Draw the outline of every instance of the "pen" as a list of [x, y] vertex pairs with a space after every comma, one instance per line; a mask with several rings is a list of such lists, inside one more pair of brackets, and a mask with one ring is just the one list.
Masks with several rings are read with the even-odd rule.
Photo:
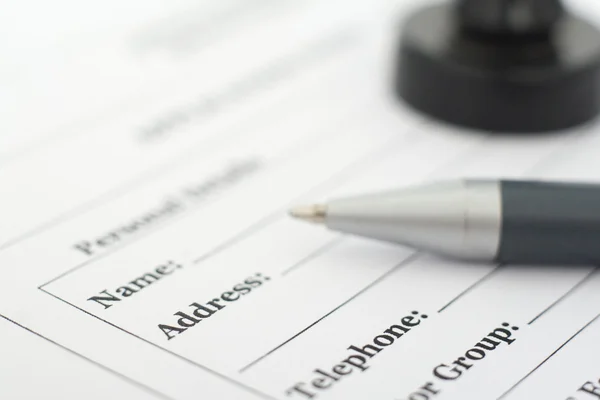
[[593, 184], [534, 181], [487, 180], [458, 180], [427, 184], [386, 192], [332, 200], [326, 203], [291, 208], [290, 213], [295, 218], [325, 225], [331, 230], [404, 245], [423, 251], [460, 259], [525, 264], [588, 264], [600, 261], [600, 185]]

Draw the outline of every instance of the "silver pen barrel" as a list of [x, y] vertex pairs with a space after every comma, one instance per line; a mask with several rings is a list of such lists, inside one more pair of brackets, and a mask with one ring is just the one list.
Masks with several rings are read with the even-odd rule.
[[381, 193], [334, 200], [327, 203], [327, 210], [324, 224], [333, 230], [369, 238], [402, 244], [422, 250], [437, 253], [456, 258], [476, 260], [490, 260], [495, 258], [499, 249], [501, 230], [501, 194], [499, 181], [470, 181], [466, 180], [437, 183]]

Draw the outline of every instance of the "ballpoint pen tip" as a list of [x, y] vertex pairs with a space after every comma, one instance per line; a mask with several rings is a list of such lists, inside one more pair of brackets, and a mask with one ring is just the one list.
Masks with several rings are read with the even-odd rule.
[[317, 223], [324, 223], [327, 215], [327, 207], [322, 204], [314, 204], [312, 205], [306, 205], [298, 206], [294, 207], [289, 210], [289, 214], [294, 218], [310, 222]]

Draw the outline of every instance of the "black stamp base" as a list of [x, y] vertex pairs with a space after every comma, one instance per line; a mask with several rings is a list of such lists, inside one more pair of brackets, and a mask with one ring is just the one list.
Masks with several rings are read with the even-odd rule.
[[395, 88], [397, 95], [414, 108], [433, 117], [453, 124], [490, 131], [509, 132], [542, 132], [566, 129], [587, 122], [600, 112], [600, 32], [593, 25], [567, 13], [559, 21], [549, 37], [532, 40], [515, 40], [476, 36], [462, 32], [458, 27], [456, 15], [451, 5], [442, 5], [422, 9], [407, 20], [402, 36], [396, 74]]

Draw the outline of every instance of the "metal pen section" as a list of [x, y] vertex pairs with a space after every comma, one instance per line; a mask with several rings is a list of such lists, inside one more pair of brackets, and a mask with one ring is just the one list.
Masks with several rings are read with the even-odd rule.
[[454, 181], [436, 183], [389, 192], [335, 200], [328, 203], [326, 225], [331, 229], [347, 233], [406, 245], [423, 250], [439, 253], [452, 257], [479, 260], [490, 260], [496, 256], [500, 239], [501, 225], [501, 199], [499, 183], [495, 181]]

